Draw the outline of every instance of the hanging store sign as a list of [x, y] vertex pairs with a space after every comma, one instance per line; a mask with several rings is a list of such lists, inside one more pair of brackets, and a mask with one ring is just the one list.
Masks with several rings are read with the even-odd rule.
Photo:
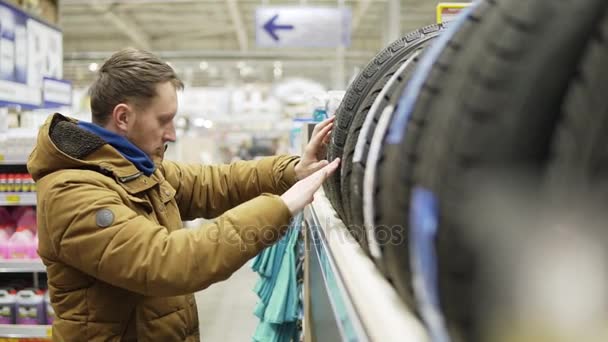
[[55, 79], [61, 79], [63, 75], [63, 68], [62, 33], [58, 29], [30, 16], [21, 10], [4, 1], [0, 1], [0, 105], [15, 104], [29, 106], [43, 106], [42, 95], [43, 81], [46, 76]]
[[328, 47], [349, 46], [351, 41], [351, 27], [352, 15], [350, 9], [344, 9], [328, 7], [257, 7], [256, 12], [256, 44], [260, 47]]
[[63, 80], [59, 80], [47, 77], [44, 77], [43, 82], [42, 92], [44, 104], [44, 108], [51, 108], [65, 106], [71, 106], [72, 102], [72, 86], [71, 82]]
[[9, 105], [18, 104], [28, 108], [37, 108], [42, 102], [42, 93], [40, 87], [29, 87], [28, 85], [19, 83], [2, 80], [0, 80], [0, 107]]

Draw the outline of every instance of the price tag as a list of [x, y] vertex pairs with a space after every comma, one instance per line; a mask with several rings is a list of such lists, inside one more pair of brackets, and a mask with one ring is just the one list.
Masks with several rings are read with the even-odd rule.
[[46, 330], [46, 333], [47, 337], [52, 337], [52, 327], [48, 327]]
[[471, 3], [462, 2], [458, 3], [452, 3], [439, 3], [436, 8], [436, 17], [437, 23], [443, 23], [448, 22], [454, 20], [463, 9], [471, 5]]
[[2, 154], [0, 154], [0, 161], [4, 161], [5, 160], [5, 156]]
[[15, 194], [10, 194], [12, 195], [6, 195], [6, 202], [9, 204], [19, 204], [21, 201], [21, 199], [19, 195]]

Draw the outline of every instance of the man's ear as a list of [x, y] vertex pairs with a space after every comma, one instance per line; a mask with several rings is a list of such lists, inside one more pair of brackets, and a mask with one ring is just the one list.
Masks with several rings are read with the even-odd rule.
[[123, 132], [128, 132], [128, 127], [129, 121], [131, 118], [130, 114], [131, 110], [130, 106], [124, 103], [118, 103], [114, 108], [112, 113], [112, 117], [117, 129]]

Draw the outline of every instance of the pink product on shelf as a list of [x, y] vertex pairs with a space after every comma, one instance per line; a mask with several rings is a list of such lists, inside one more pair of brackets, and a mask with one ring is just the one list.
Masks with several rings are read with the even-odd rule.
[[45, 324], [46, 320], [44, 313], [44, 303], [43, 294], [35, 292], [31, 290], [20, 290], [16, 296], [16, 324], [21, 324], [34, 325]]
[[37, 232], [34, 236], [33, 245], [31, 249], [30, 250], [30, 258], [33, 259], [38, 259], [40, 258], [37, 251], [39, 243], [38, 235]]
[[8, 241], [9, 243], [10, 236], [6, 229], [0, 229], [0, 259], [8, 259], [10, 258], [10, 254], [8, 246]]
[[10, 212], [11, 217], [14, 222], [17, 222], [19, 219], [28, 208], [29, 207], [23, 206], [17, 206], [11, 211]]
[[0, 289], [0, 324], [14, 324], [15, 322], [16, 304], [16, 300], [15, 295], [4, 289]]
[[15, 220], [17, 221], [17, 228], [23, 228], [28, 229], [34, 233], [38, 232], [37, 231], [37, 225], [36, 214], [35, 210], [31, 207], [26, 207]]
[[12, 218], [14, 222], [18, 222], [24, 215], [30, 213], [28, 212], [33, 212], [35, 215], [35, 210], [33, 207], [27, 206], [17, 206], [10, 212]]
[[0, 228], [3, 228], [7, 230], [7, 231], [11, 233], [8, 235], [12, 235], [12, 233], [15, 229], [15, 221], [13, 217], [9, 211], [6, 207], [0, 207]]
[[9, 238], [8, 243], [8, 253], [10, 259], [27, 259], [32, 258], [32, 255], [37, 255], [34, 237], [33, 233], [29, 230], [25, 228], [21, 227]]

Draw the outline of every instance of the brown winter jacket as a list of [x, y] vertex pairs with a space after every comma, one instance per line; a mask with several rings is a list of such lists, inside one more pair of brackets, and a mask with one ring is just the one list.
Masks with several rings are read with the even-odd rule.
[[[297, 157], [272, 157], [253, 162], [239, 162], [223, 166], [186, 165], [164, 161], [150, 177], [144, 175], [115, 149], [94, 134], [79, 128], [74, 120], [55, 113], [41, 128], [36, 146], [28, 162], [28, 170], [37, 182], [38, 198], [39, 253], [47, 268], [48, 282], [52, 305], [58, 317], [53, 326], [53, 341], [199, 341], [197, 309], [192, 293], [227, 278], [247, 261], [276, 240], [283, 234], [291, 217], [289, 210], [278, 196], [295, 183], [294, 165], [299, 161]], [[214, 223], [195, 229], [182, 229], [182, 221], [200, 217], [215, 218]]]

